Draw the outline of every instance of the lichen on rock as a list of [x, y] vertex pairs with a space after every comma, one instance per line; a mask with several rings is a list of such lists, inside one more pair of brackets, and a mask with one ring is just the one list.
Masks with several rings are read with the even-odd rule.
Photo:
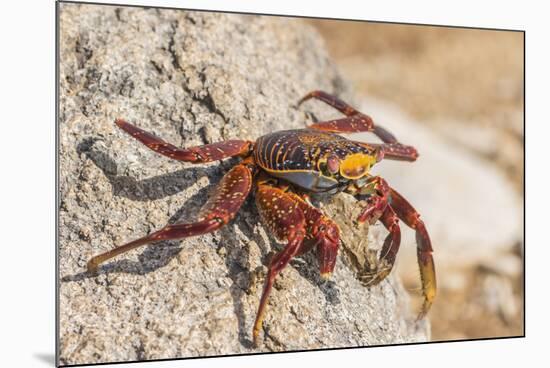
[[[59, 241], [60, 305], [60, 358], [62, 364], [76, 364], [289, 350], [402, 343], [429, 339], [427, 323], [415, 324], [404, 289], [393, 275], [376, 287], [364, 288], [355, 277], [355, 269], [339, 258], [332, 281], [322, 282], [312, 253], [298, 258], [278, 276], [269, 302], [260, 348], [251, 347], [250, 335], [261, 291], [262, 277], [270, 252], [278, 248], [260, 224], [252, 200], [247, 201], [234, 221], [219, 232], [180, 241], [160, 242], [120, 256], [104, 265], [96, 276], [83, 272], [90, 257], [176, 221], [191, 221], [217, 183], [236, 160], [195, 166], [167, 159], [152, 152], [119, 130], [112, 122], [120, 116], [178, 146], [200, 145], [226, 139], [252, 139], [272, 131], [304, 127], [308, 112], [325, 117], [335, 112], [314, 102], [298, 110], [296, 101], [312, 89], [325, 89], [353, 101], [350, 85], [342, 79], [330, 60], [317, 33], [299, 20], [261, 16], [68, 4], [60, 4], [60, 105], [59, 122], [60, 216]], [[356, 229], [342, 211], [353, 199], [338, 196], [326, 209], [359, 240], [365, 237], [368, 229]], [[370, 247], [384, 239], [372, 230]]]

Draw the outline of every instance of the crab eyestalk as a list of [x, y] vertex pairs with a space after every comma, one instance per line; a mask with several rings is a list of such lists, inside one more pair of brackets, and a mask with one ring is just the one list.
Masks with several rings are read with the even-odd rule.
[[321, 174], [327, 177], [333, 177], [338, 175], [340, 170], [340, 158], [333, 154], [329, 154], [328, 156], [321, 158], [317, 161], [317, 167]]
[[328, 171], [332, 174], [335, 174], [339, 172], [340, 161], [338, 157], [334, 155], [330, 155], [327, 159], [327, 167]]

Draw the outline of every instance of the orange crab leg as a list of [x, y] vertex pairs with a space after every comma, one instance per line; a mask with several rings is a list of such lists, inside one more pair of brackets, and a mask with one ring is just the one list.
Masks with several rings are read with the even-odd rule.
[[232, 168], [223, 178], [213, 196], [209, 199], [204, 208], [204, 215], [200, 217], [198, 222], [192, 223], [179, 223], [168, 225], [161, 229], [153, 233], [139, 239], [133, 241], [91, 258], [87, 265], [88, 271], [96, 271], [99, 265], [109, 259], [143, 245], [157, 241], [177, 239], [204, 234], [214, 231], [226, 224], [234, 217], [242, 205], [250, 191], [252, 183], [252, 168], [249, 163], [242, 163]]
[[337, 133], [371, 132], [378, 136], [384, 143], [394, 143], [398, 141], [393, 134], [378, 125], [375, 125], [371, 117], [362, 113], [335, 96], [322, 91], [312, 91], [305, 96], [299, 101], [298, 105], [312, 98], [318, 99], [333, 107], [345, 115], [346, 118], [339, 119], [316, 123], [309, 126], [309, 128], [325, 131]]
[[436, 283], [435, 268], [432, 254], [433, 250], [429, 236], [423, 221], [420, 219], [420, 215], [404, 197], [392, 188], [390, 188], [391, 206], [397, 215], [403, 222], [416, 231], [417, 254], [422, 284], [422, 289], [424, 297], [424, 302], [420, 313], [418, 317], [419, 319], [424, 317], [430, 308], [436, 295]]
[[261, 217], [264, 223], [277, 239], [285, 241], [287, 243], [284, 249], [273, 256], [272, 260], [270, 261], [268, 274], [266, 279], [257, 314], [253, 329], [253, 341], [256, 346], [265, 313], [265, 309], [267, 302], [275, 277], [281, 270], [285, 268], [292, 258], [297, 255], [302, 245], [305, 234], [305, 217], [296, 200], [282, 190], [265, 184], [260, 184], [256, 193], [256, 203]]
[[164, 141], [150, 133], [139, 128], [121, 119], [118, 119], [114, 121], [116, 125], [152, 150], [170, 158], [182, 161], [196, 163], [204, 163], [224, 159], [230, 157], [239, 156], [243, 157], [248, 155], [251, 151], [253, 143], [249, 141], [239, 140], [229, 140], [206, 145], [182, 149]]

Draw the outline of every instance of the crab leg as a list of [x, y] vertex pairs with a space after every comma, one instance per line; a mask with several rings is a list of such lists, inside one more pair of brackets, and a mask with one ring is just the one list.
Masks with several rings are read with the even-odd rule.
[[362, 187], [356, 187], [353, 183], [351, 187], [347, 188], [347, 191], [355, 194], [358, 199], [366, 199], [367, 205], [362, 210], [357, 219], [359, 223], [367, 222], [372, 225], [381, 217], [388, 205], [389, 193], [390, 188], [386, 181], [380, 177], [376, 176], [369, 178], [368, 182]]
[[310, 92], [301, 99], [298, 103], [299, 105], [308, 100], [314, 98], [324, 102], [342, 113], [347, 116], [350, 116], [360, 114], [360, 112], [345, 102], [335, 96], [323, 91], [315, 90]]
[[375, 285], [384, 279], [390, 272], [394, 264], [396, 256], [400, 246], [401, 236], [399, 225], [399, 219], [416, 231], [417, 253], [421, 277], [424, 302], [419, 318], [423, 317], [428, 312], [436, 293], [436, 284], [435, 269], [432, 255], [433, 251], [428, 233], [418, 213], [403, 196], [389, 186], [382, 177], [371, 177], [363, 187], [352, 184], [345, 190], [360, 199], [366, 197], [367, 203], [356, 220], [361, 223], [367, 221], [371, 224], [380, 220], [389, 233], [384, 242], [379, 259], [380, 263], [377, 267], [376, 274], [368, 270], [359, 277], [368, 285]]
[[299, 207], [304, 213], [306, 226], [306, 240], [308, 240], [308, 246], [303, 246], [300, 250], [299, 254], [305, 253], [310, 249], [315, 246], [316, 248], [320, 271], [321, 278], [328, 279], [333, 272], [336, 262], [338, 250], [340, 243], [340, 231], [338, 225], [324, 214], [321, 210], [317, 208], [310, 203], [306, 194], [299, 195], [292, 192], [286, 192], [291, 196], [297, 200]]
[[282, 190], [265, 184], [260, 184], [256, 193], [256, 203], [261, 217], [264, 223], [278, 240], [286, 241], [285, 249], [274, 255], [270, 262], [268, 274], [265, 283], [253, 329], [253, 341], [256, 346], [258, 337], [262, 324], [265, 313], [265, 309], [269, 295], [271, 291], [274, 280], [277, 274], [286, 267], [289, 262], [299, 251], [302, 245], [305, 234], [305, 217], [296, 200]]
[[177, 147], [160, 139], [152, 134], [137, 127], [121, 119], [118, 119], [114, 121], [116, 125], [152, 150], [165, 156], [182, 161], [196, 163], [204, 163], [219, 160], [235, 156], [247, 156], [251, 151], [253, 142], [241, 140], [229, 140], [221, 142], [183, 149]]
[[395, 262], [396, 255], [399, 249], [401, 240], [401, 234], [399, 224], [399, 219], [391, 207], [387, 205], [379, 220], [381, 221], [384, 226], [389, 232], [385, 240], [382, 248], [380, 252], [379, 261], [380, 262], [377, 266], [376, 273], [368, 272], [364, 275], [360, 275], [360, 279], [368, 285], [375, 285], [379, 283], [387, 277], [391, 271]]
[[422, 290], [424, 297], [424, 302], [418, 318], [423, 318], [430, 308], [436, 294], [436, 283], [435, 268], [432, 255], [433, 250], [431, 245], [431, 241], [425, 226], [418, 212], [409, 203], [404, 197], [392, 188], [390, 188], [390, 192], [391, 200], [390, 204], [397, 215], [403, 222], [416, 231], [417, 254], [422, 284]]
[[158, 241], [165, 240], [177, 239], [204, 234], [214, 231], [226, 224], [233, 218], [240, 208], [247, 196], [250, 190], [252, 182], [252, 168], [245, 162], [234, 167], [224, 176], [219, 185], [216, 192], [209, 199], [204, 207], [204, 215], [200, 217], [198, 222], [192, 223], [179, 223], [168, 225], [161, 229], [153, 233], [139, 239], [133, 241], [91, 258], [87, 265], [88, 271], [95, 271], [101, 263], [118, 255], [124, 253], [142, 245]]
[[308, 128], [329, 132], [338, 133], [372, 132], [381, 139], [384, 143], [396, 143], [398, 139], [388, 131], [380, 126], [374, 124], [372, 120], [368, 115], [361, 114], [344, 118], [320, 122], [309, 125]]
[[380, 177], [372, 177], [364, 186], [359, 188], [352, 185], [347, 191], [355, 194], [356, 198], [363, 199], [366, 197], [367, 204], [362, 210], [357, 219], [359, 223], [367, 222], [371, 225], [380, 220], [384, 226], [389, 232], [384, 242], [379, 258], [379, 263], [374, 270], [368, 270], [360, 275], [360, 279], [368, 285], [375, 285], [382, 281], [390, 272], [393, 266], [400, 245], [401, 235], [396, 214], [388, 203], [390, 196], [390, 188], [386, 181]]
[[375, 125], [371, 117], [357, 110], [345, 102], [334, 96], [323, 91], [312, 91], [305, 96], [299, 101], [298, 105], [312, 98], [318, 99], [333, 107], [345, 115], [346, 118], [339, 119], [316, 123], [309, 126], [309, 128], [325, 131], [338, 133], [372, 132], [381, 139], [384, 143], [394, 143], [398, 141], [393, 134], [378, 125]]
[[397, 142], [393, 143], [386, 143], [382, 144], [372, 143], [367, 143], [355, 141], [358, 144], [372, 149], [377, 148], [380, 153], [379, 160], [384, 159], [388, 159], [402, 161], [415, 161], [418, 157], [418, 152], [414, 147], [405, 145]]
[[395, 262], [396, 255], [400, 247], [401, 235], [399, 224], [399, 220], [395, 212], [391, 206], [387, 206], [380, 219], [380, 220], [389, 233], [384, 242], [380, 255], [380, 261], [384, 261], [387, 262], [387, 273], [380, 278], [383, 279], [391, 270]]

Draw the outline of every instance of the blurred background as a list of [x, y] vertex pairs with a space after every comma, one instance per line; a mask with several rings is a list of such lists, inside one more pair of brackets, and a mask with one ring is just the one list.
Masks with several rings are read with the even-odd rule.
[[[323, 36], [330, 53], [345, 77], [352, 82], [359, 97], [354, 103], [378, 123], [390, 129], [404, 143], [414, 145], [420, 152], [420, 159], [409, 167], [402, 163], [383, 162], [376, 173], [386, 178], [390, 184], [407, 196], [425, 220], [434, 245], [439, 294], [430, 314], [433, 340], [460, 339], [523, 335], [523, 203], [524, 143], [523, 139], [524, 34], [520, 32], [484, 30], [328, 20], [308, 20]], [[416, 262], [414, 234], [409, 230], [403, 230], [403, 239], [397, 267], [410, 294], [419, 295], [419, 283]]]

